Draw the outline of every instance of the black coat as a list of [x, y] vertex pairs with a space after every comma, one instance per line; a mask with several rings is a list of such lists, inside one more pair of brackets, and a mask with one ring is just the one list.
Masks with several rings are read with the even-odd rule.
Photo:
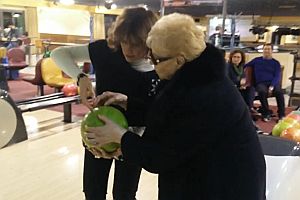
[[237, 87], [239, 88], [241, 86], [240, 84], [241, 78], [245, 78], [245, 74], [243, 71], [243, 75], [242, 73], [241, 77], [239, 77], [236, 71], [235, 71], [232, 63], [227, 63], [227, 66], [226, 67], [228, 71], [228, 75], [229, 77], [236, 86]]
[[[118, 92], [125, 94], [130, 97], [137, 97], [145, 101], [152, 101], [154, 95], [153, 95], [151, 91], [155, 82], [159, 78], [154, 70], [146, 72], [138, 71], [131, 67], [127, 61], [122, 53], [121, 49], [113, 50], [109, 48], [106, 40], [99, 40], [89, 44], [89, 54], [95, 71], [96, 79], [96, 94], [99, 95], [106, 91]], [[128, 122], [130, 126], [144, 125], [143, 123], [137, 124], [136, 120], [131, 117], [125, 113], [127, 117]]]
[[[124, 158], [129, 161], [139, 164], [145, 169], [150, 172], [159, 174], [159, 200], [265, 200], [265, 183], [266, 179], [265, 168], [265, 162], [261, 147], [246, 106], [238, 91], [225, 74], [225, 65], [223, 57], [215, 47], [208, 45], [205, 51], [196, 59], [185, 64], [174, 76], [158, 95], [149, 113], [145, 132], [142, 138], [129, 132], [123, 136], [121, 146]], [[133, 107], [134, 105], [129, 98], [128, 107]]]

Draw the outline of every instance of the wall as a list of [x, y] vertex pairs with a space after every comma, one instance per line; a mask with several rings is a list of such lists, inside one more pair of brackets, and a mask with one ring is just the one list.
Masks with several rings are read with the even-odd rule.
[[[104, 22], [104, 14], [112, 14], [119, 15], [123, 11], [122, 9], [108, 10], [102, 6], [97, 7], [93, 6], [84, 6], [80, 5], [66, 6], [59, 4], [55, 5], [51, 2], [42, 0], [0, 0], [0, 8], [19, 9], [25, 10], [25, 17], [26, 31], [28, 31], [30, 37], [37, 39], [42, 38], [49, 37], [54, 40], [58, 38], [63, 39], [65, 35], [72, 35], [77, 36], [79, 41], [82, 39], [86, 41], [88, 40], [82, 36], [89, 37], [90, 28], [90, 24], [89, 19], [87, 21], [87, 12], [89, 15], [94, 17], [94, 28], [93, 26], [94, 39], [101, 39], [105, 37]], [[84, 23], [81, 19], [77, 20], [78, 24], [74, 22], [73, 25], [76, 24], [76, 28], [84, 26], [83, 31], [72, 29], [70, 23], [69, 19], [74, 19], [76, 22], [76, 16], [72, 15], [64, 16], [63, 18], [59, 18], [55, 20], [56, 16], [52, 15], [51, 19], [47, 19], [47, 15], [37, 12], [41, 8], [49, 10], [48, 15], [52, 9], [54, 10], [63, 9], [61, 10], [71, 9], [75, 12], [85, 12], [85, 16]], [[57, 26], [67, 25], [69, 28], [64, 27], [62, 28], [57, 27]], [[69, 42], [69, 38], [65, 41], [60, 42]], [[53, 23], [56, 21], [57, 23]]]
[[61, 8], [37, 7], [38, 25], [38, 33], [58, 34], [65, 35], [90, 36], [90, 25], [89, 27], [90, 19], [90, 13], [85, 10], [78, 10]]

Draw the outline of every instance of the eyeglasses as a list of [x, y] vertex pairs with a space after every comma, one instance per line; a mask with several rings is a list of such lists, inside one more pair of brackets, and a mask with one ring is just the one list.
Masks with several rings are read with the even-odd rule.
[[151, 62], [155, 65], [156, 65], [167, 60], [171, 59], [171, 57], [163, 58], [155, 58], [152, 52], [152, 49], [149, 49], [148, 54], [148, 60], [149, 58]]

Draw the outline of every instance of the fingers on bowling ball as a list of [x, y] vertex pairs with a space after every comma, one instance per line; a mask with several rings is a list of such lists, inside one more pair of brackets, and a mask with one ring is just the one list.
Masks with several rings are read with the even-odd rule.
[[86, 133], [86, 127], [94, 127], [103, 126], [104, 124], [98, 117], [98, 115], [106, 116], [106, 117], [114, 122], [120, 126], [127, 129], [128, 128], [128, 124], [126, 119], [122, 112], [115, 108], [111, 106], [101, 106], [93, 109], [93, 111], [88, 112], [83, 119], [81, 125], [81, 134], [83, 141], [88, 148], [94, 147], [95, 148], [99, 150], [103, 150], [109, 153], [111, 153], [117, 150], [120, 146], [120, 144], [114, 142], [102, 145], [103, 146], [98, 146], [91, 143], [88, 139]]

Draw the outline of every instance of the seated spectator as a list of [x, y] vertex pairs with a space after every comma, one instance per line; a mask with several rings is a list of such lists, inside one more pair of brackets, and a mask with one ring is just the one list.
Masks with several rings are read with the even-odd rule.
[[278, 118], [281, 119], [285, 116], [285, 105], [283, 93], [281, 89], [280, 81], [281, 73], [281, 68], [280, 64], [277, 60], [272, 57], [272, 51], [273, 49], [271, 44], [264, 44], [263, 49], [263, 56], [255, 58], [245, 65], [245, 68], [252, 67], [253, 71], [254, 81], [254, 85], [259, 97], [261, 104], [262, 111], [263, 121], [269, 121], [271, 118], [271, 114], [267, 98], [270, 96], [275, 96], [277, 104], [278, 110]]
[[246, 86], [246, 82], [244, 70], [245, 58], [245, 53], [241, 50], [236, 50], [232, 51], [229, 56], [228, 65], [227, 63], [228, 76], [239, 90], [242, 96], [250, 111], [252, 110], [254, 113], [253, 107], [254, 95], [255, 91], [253, 87], [251, 86]]
[[23, 45], [23, 41], [20, 39], [18, 39], [14, 42], [11, 41], [7, 47], [7, 49], [15, 48], [19, 48], [22, 49], [25, 53], [25, 46]]

